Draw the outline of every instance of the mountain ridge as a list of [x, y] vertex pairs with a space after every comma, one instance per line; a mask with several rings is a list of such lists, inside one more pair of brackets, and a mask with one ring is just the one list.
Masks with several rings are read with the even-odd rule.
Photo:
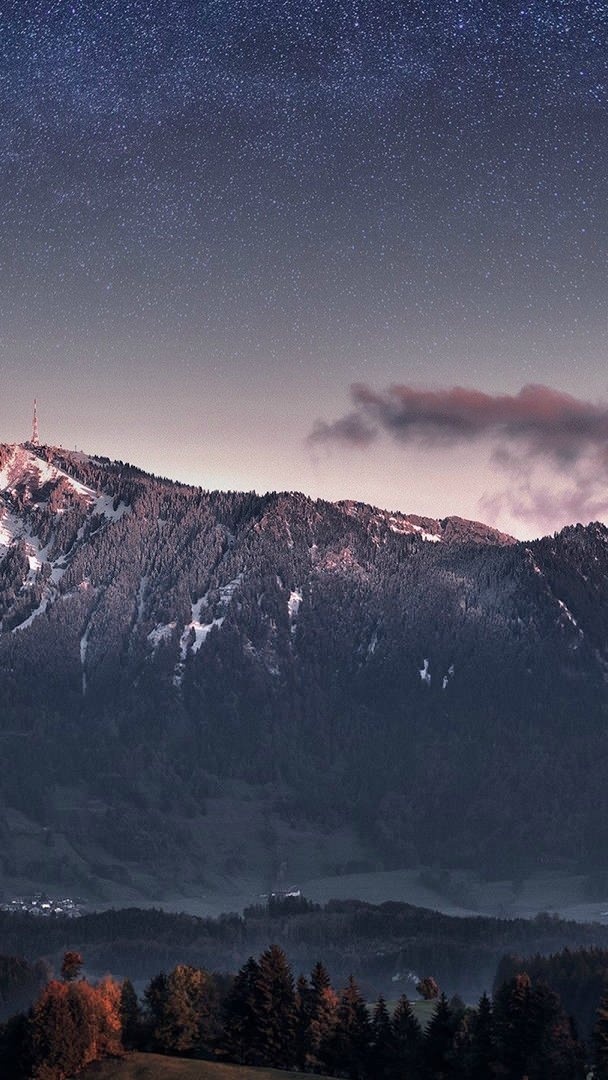
[[179, 881], [196, 888], [241, 876], [272, 889], [287, 875], [308, 878], [361, 861], [378, 869], [425, 863], [508, 869], [532, 849], [551, 863], [590, 864], [607, 838], [602, 762], [606, 759], [605, 693], [608, 662], [608, 531], [604, 525], [572, 526], [534, 542], [517, 541], [480, 523], [400, 514], [349, 501], [331, 503], [294, 493], [213, 492], [148, 475], [134, 466], [56, 448], [0, 447], [0, 702], [0, 736], [14, 766], [0, 780], [0, 833], [6, 840], [0, 880], [75, 883], [96, 894], [159, 895]]

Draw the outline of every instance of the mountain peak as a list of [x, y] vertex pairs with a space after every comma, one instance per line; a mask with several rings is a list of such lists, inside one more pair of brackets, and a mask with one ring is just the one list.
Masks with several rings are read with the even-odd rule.
[[97, 498], [97, 493], [45, 459], [29, 444], [1, 444], [0, 449], [0, 496], [21, 507], [37, 505], [48, 502], [53, 496], [55, 504], [72, 502], [91, 503]]

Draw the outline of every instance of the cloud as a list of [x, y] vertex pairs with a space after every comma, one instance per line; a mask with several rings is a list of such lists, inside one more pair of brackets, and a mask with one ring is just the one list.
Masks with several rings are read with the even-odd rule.
[[[445, 389], [427, 389], [398, 384], [379, 392], [361, 383], [350, 389], [354, 408], [335, 422], [317, 422], [308, 440], [313, 444], [335, 442], [365, 449], [385, 434], [402, 445], [444, 448], [483, 442], [490, 446], [493, 464], [510, 478], [507, 490], [483, 497], [482, 505], [496, 514], [503, 508], [522, 520], [554, 524], [556, 520], [589, 520], [608, 511], [608, 404], [595, 404], [542, 385], [526, 385], [515, 395], [496, 395], [457, 386]], [[552, 481], [548, 489], [537, 471], [549, 470]]]

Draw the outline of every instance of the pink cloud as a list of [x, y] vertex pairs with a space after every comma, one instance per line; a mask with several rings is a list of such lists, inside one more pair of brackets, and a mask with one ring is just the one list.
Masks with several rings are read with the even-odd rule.
[[[466, 445], [484, 441], [491, 447], [493, 463], [510, 477], [508, 490], [483, 499], [487, 509], [505, 507], [519, 519], [555, 522], [556, 517], [587, 520], [608, 511], [608, 405], [592, 403], [542, 385], [526, 385], [515, 395], [494, 395], [458, 386], [444, 389], [429, 389], [397, 384], [379, 392], [363, 383], [351, 387], [353, 407], [346, 415], [331, 423], [317, 422], [310, 437], [311, 443], [336, 442], [365, 449], [385, 434], [402, 445], [439, 447]], [[549, 490], [534, 483], [534, 469], [540, 465], [549, 467], [558, 483]]]

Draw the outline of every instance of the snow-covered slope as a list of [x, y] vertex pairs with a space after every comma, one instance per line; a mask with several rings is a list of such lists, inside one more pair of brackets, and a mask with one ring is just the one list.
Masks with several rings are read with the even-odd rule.
[[29, 628], [37, 617], [44, 614], [60, 594], [60, 583], [76, 552], [87, 540], [92, 531], [119, 520], [129, 508], [122, 502], [116, 503], [112, 496], [88, 486], [42, 456], [46, 448], [38, 450], [27, 444], [0, 445], [0, 567], [10, 552], [24, 556], [28, 563], [13, 567], [9, 576], [11, 588], [17, 593], [12, 617], [0, 623], [4, 630], [9, 629], [14, 633]]
[[4, 496], [25, 506], [48, 502], [52, 495], [59, 492], [65, 502], [77, 500], [90, 504], [96, 500], [97, 493], [40, 457], [28, 445], [2, 445], [0, 449], [0, 491]]

